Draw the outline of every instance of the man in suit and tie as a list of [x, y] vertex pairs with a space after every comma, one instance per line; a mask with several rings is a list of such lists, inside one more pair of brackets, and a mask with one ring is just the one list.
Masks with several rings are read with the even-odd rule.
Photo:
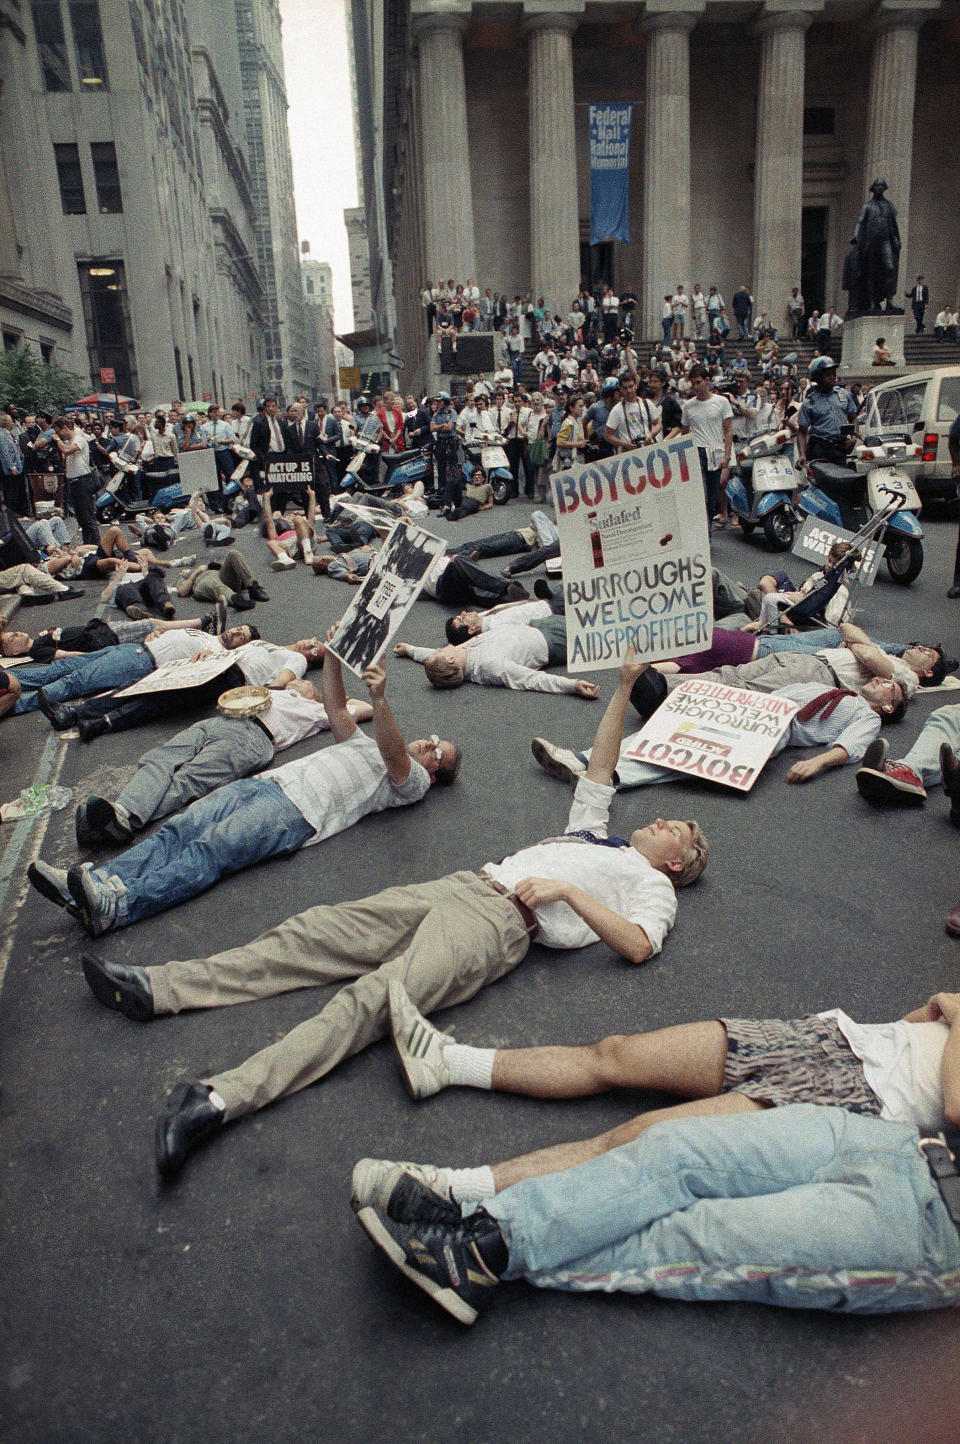
[[929, 302], [929, 288], [926, 284], [923, 275], [918, 275], [914, 287], [906, 293], [907, 297], [911, 302], [911, 307], [916, 325], [916, 334], [924, 334], [924, 318], [925, 310]]
[[325, 465], [317, 465], [320, 422], [307, 416], [304, 403], [294, 402], [287, 409], [284, 427], [285, 454], [288, 461], [308, 462], [313, 476], [313, 484], [324, 518], [328, 517], [330, 512], [329, 491], [329, 482]]
[[[317, 443], [317, 485], [319, 491], [325, 481], [327, 486], [327, 496], [338, 489], [337, 447], [342, 443], [342, 434], [340, 424], [336, 416], [328, 410], [326, 398], [320, 398], [315, 405], [314, 411], [318, 430]], [[325, 504], [321, 495], [321, 509], [326, 517], [329, 513], [329, 501]]]
[[257, 489], [261, 492], [268, 483], [270, 462], [283, 460], [286, 449], [284, 433], [278, 414], [277, 400], [271, 396], [265, 400], [252, 424], [248, 442], [249, 447], [255, 452], [257, 472]]

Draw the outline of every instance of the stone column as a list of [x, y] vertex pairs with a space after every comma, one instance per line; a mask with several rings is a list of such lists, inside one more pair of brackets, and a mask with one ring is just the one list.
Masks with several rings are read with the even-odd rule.
[[786, 303], [791, 287], [800, 285], [803, 166], [803, 118], [805, 55], [805, 31], [813, 18], [802, 10], [766, 11], [757, 22], [761, 43], [755, 148], [753, 274], [754, 316], [765, 310], [782, 333]]
[[528, 4], [522, 25], [529, 38], [528, 67], [531, 278], [535, 297], [544, 296], [550, 309], [565, 316], [578, 292], [580, 279], [578, 191], [572, 50], [572, 36], [584, 8], [584, 0], [574, 0], [566, 7], [542, 11]]
[[898, 291], [902, 294], [913, 283], [908, 248], [918, 33], [920, 25], [939, 5], [939, 0], [921, 0], [920, 4], [883, 0], [873, 18], [876, 31], [873, 49], [865, 141], [865, 168], [862, 200], [867, 199], [870, 183], [880, 177], [888, 182], [887, 196], [896, 208], [901, 241], [901, 254]]
[[640, 28], [647, 39], [645, 101], [643, 254], [643, 334], [648, 337], [659, 336], [664, 295], [679, 282], [690, 288], [690, 148], [689, 35], [705, 5], [694, 0], [681, 10], [649, 8]]
[[[425, 258], [429, 280], [433, 283], [452, 278], [459, 284], [477, 276], [470, 160], [462, 37], [469, 20], [469, 5], [462, 11], [454, 10], [412, 14], [419, 48], [419, 86], [421, 102], [422, 170], [424, 204]], [[416, 277], [418, 287], [427, 278]]]

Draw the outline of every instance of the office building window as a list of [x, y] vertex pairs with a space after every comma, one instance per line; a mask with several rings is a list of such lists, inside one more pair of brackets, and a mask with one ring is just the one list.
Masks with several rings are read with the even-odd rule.
[[108, 367], [115, 371], [117, 391], [138, 398], [138, 382], [124, 266], [121, 260], [107, 259], [80, 263], [78, 267], [91, 375], [97, 379], [101, 368]]
[[122, 198], [114, 143], [91, 143], [91, 150], [100, 214], [121, 213], [123, 209]]
[[71, 87], [65, 39], [59, 0], [32, 0], [32, 10], [38, 53], [45, 89], [49, 92], [69, 91]]
[[54, 145], [55, 158], [63, 214], [86, 214], [86, 208], [78, 145], [71, 143]]
[[19, 345], [20, 339], [19, 335], [14, 332], [4, 330], [2, 334], [3, 347], [4, 351], [12, 351], [17, 349]]
[[53, 361], [54, 343], [41, 341], [40, 346], [41, 360], [48, 365]]
[[81, 86], [91, 90], [104, 90], [109, 88], [98, 4], [96, 0], [70, 0], [70, 20], [73, 28], [77, 65]]

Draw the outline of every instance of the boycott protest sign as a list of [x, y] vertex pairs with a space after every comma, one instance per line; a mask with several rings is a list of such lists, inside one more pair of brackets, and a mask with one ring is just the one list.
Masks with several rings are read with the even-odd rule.
[[410, 523], [398, 521], [390, 532], [352, 603], [344, 614], [327, 648], [359, 676], [366, 667], [379, 661], [420, 591], [429, 567], [446, 546], [442, 539]]
[[[815, 517], [808, 517], [798, 534], [792, 550], [794, 555], [821, 568], [825, 565], [830, 547], [835, 541], [854, 541], [854, 533], [831, 525]], [[877, 540], [867, 543], [860, 543], [858, 547], [863, 559], [856, 571], [848, 575], [856, 577], [862, 586], [873, 585], [880, 562], [881, 548]]]
[[800, 704], [782, 698], [692, 677], [673, 690], [648, 721], [627, 750], [628, 757], [748, 792], [787, 729]]
[[157, 692], [179, 690], [200, 686], [233, 667], [236, 659], [233, 652], [225, 651], [207, 656], [198, 661], [181, 659], [165, 664], [116, 694], [120, 697], [128, 697]]
[[572, 672], [618, 667], [630, 645], [648, 660], [676, 657], [709, 647], [713, 624], [711, 566], [703, 486], [697, 448], [689, 436], [553, 474], [552, 481], [562, 556], [569, 668]]

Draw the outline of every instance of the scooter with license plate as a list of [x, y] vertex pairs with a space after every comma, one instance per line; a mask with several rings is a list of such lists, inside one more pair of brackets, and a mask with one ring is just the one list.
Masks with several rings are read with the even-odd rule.
[[730, 511], [736, 516], [744, 535], [750, 535], [757, 526], [761, 527], [768, 545], [775, 551], [786, 551], [792, 546], [799, 519], [796, 503], [802, 486], [802, 480], [787, 449], [792, 438], [787, 430], [763, 432], [747, 440], [737, 453], [737, 470], [727, 481], [727, 498]]
[[855, 445], [845, 466], [826, 461], [814, 461], [808, 466], [811, 482], [801, 493], [798, 504], [801, 513], [850, 532], [859, 533], [872, 521], [874, 534], [882, 546], [887, 570], [893, 582], [907, 587], [919, 574], [923, 565], [923, 531], [917, 516], [922, 504], [910, 474], [910, 467], [921, 462], [922, 448], [900, 441]]

